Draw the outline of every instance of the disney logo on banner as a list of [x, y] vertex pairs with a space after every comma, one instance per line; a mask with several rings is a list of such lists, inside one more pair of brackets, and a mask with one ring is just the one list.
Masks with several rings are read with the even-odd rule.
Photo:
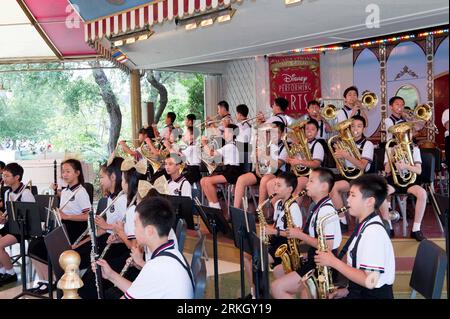
[[283, 79], [285, 83], [297, 82], [301, 82], [303, 84], [307, 83], [308, 77], [304, 76], [298, 76], [294, 73], [295, 74], [283, 74]]

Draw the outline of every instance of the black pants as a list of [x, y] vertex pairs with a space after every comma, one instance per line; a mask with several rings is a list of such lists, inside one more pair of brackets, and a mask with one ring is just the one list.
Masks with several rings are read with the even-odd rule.
[[348, 289], [349, 293], [345, 299], [394, 299], [393, 292], [393, 285], [383, 285], [382, 287], [373, 289], [368, 289], [350, 281]]

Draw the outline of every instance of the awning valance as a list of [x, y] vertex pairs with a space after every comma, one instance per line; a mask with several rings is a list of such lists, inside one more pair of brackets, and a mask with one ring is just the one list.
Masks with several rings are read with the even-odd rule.
[[90, 42], [101, 39], [106, 36], [107, 37], [119, 35], [141, 29], [145, 27], [163, 23], [166, 21], [170, 21], [176, 18], [181, 18], [204, 12], [221, 7], [229, 5], [230, 3], [244, 0], [161, 0], [111, 16], [87, 22], [85, 26], [85, 41]]

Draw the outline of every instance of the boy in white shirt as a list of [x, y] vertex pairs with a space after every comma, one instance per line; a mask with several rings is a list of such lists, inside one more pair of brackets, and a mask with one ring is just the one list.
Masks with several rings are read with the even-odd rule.
[[[310, 173], [308, 182], [306, 186], [308, 196], [310, 196], [315, 204], [310, 214], [303, 230], [296, 228], [288, 228], [284, 234], [287, 238], [296, 238], [301, 240], [309, 246], [307, 260], [303, 263], [299, 269], [283, 275], [273, 282], [271, 286], [272, 296], [279, 299], [292, 299], [298, 291], [302, 299], [309, 299], [308, 292], [301, 280], [309, 271], [317, 268], [314, 259], [318, 244], [317, 224], [320, 218], [336, 212], [329, 194], [334, 184], [334, 175], [328, 168], [316, 168]], [[327, 221], [324, 228], [323, 233], [327, 240], [327, 246], [336, 254], [342, 239], [338, 216], [337, 215]]]
[[109, 280], [124, 293], [123, 299], [192, 299], [194, 295], [194, 282], [192, 273], [189, 265], [185, 258], [178, 250], [174, 248], [174, 242], [168, 239], [168, 236], [175, 219], [175, 215], [168, 200], [156, 197], [142, 201], [136, 208], [135, 217], [135, 232], [137, 243], [152, 251], [151, 259], [147, 261], [136, 279], [132, 282], [120, 276], [117, 272], [113, 271], [105, 260], [98, 260], [97, 264], [101, 266], [103, 278]]
[[352, 180], [348, 202], [350, 215], [357, 218], [358, 224], [354, 232], [344, 247], [339, 257], [347, 256], [347, 262], [343, 262], [328, 251], [316, 253], [315, 262], [322, 266], [328, 266], [339, 272], [349, 280], [348, 287], [338, 289], [329, 295], [330, 299], [344, 298], [349, 299], [393, 299], [393, 285], [395, 278], [395, 257], [391, 241], [379, 216], [375, 212], [385, 200], [387, 195], [387, 184], [383, 177], [372, 174], [366, 174], [353, 181]]
[[181, 167], [181, 160], [180, 156], [172, 152], [165, 160], [165, 169], [170, 178], [168, 182], [169, 195], [176, 196], [184, 196], [192, 198], [192, 189], [191, 185], [187, 179], [182, 175], [180, 171]]
[[351, 118], [355, 115], [363, 116], [367, 124], [368, 122], [367, 116], [362, 108], [361, 110], [362, 105], [361, 101], [357, 99], [359, 95], [358, 88], [353, 85], [345, 90], [343, 95], [345, 100], [343, 108], [337, 112], [337, 123], [342, 122]]

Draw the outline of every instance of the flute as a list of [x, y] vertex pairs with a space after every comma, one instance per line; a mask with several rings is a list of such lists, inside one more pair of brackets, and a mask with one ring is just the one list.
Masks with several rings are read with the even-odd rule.
[[126, 273], [131, 265], [132, 265], [133, 259], [134, 258], [130, 257], [126, 260], [126, 262], [120, 273], [120, 276], [123, 277]]
[[88, 229], [90, 234], [91, 242], [91, 250], [90, 257], [91, 263], [95, 263], [95, 281], [97, 290], [98, 299], [103, 299], [103, 291], [102, 280], [101, 269], [96, 263], [98, 259], [98, 245], [97, 241], [95, 224], [94, 219], [94, 213], [92, 209], [89, 213], [88, 225]]
[[[105, 215], [106, 213], [110, 208], [118, 199], [124, 193], [122, 190], [116, 197], [98, 216], [101, 217]], [[77, 239], [74, 243], [73, 246], [75, 246], [79, 244], [84, 237], [88, 234], [89, 230], [88, 227]]]

